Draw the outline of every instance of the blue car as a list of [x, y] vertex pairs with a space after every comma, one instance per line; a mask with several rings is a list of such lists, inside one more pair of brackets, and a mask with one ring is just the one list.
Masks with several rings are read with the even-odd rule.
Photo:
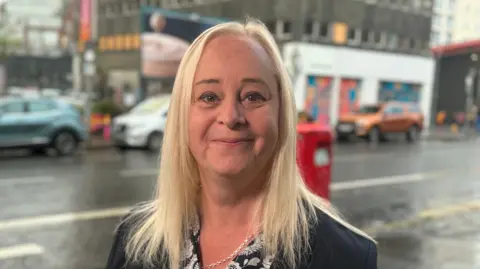
[[82, 120], [80, 112], [73, 105], [57, 100], [40, 97], [34, 98], [10, 98], [0, 99], [0, 149], [13, 148], [27, 148], [43, 154], [49, 148], [55, 149], [59, 155], [73, 155], [77, 150], [80, 144], [88, 138], [88, 129]]

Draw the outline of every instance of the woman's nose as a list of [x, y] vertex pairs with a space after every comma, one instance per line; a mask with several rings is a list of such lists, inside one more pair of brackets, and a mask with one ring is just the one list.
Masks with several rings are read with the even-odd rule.
[[227, 127], [231, 129], [238, 128], [239, 125], [242, 125], [246, 123], [246, 121], [242, 107], [240, 103], [236, 100], [224, 100], [221, 106], [220, 105], [220, 109], [218, 117], [218, 121], [222, 124], [226, 125]]

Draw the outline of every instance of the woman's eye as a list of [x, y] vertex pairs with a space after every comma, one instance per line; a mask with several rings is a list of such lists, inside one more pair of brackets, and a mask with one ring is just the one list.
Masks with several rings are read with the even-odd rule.
[[250, 93], [246, 95], [244, 99], [250, 102], [256, 103], [261, 102], [265, 102], [266, 100], [267, 99], [260, 94], [258, 93]]
[[218, 101], [218, 97], [214, 94], [209, 93], [205, 94], [202, 94], [199, 99], [204, 102], [209, 103], [213, 103], [217, 101]]

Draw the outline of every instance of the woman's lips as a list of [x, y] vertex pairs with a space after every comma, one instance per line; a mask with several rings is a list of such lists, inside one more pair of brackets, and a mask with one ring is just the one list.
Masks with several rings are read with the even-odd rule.
[[228, 146], [233, 146], [244, 145], [253, 142], [253, 139], [213, 139], [212, 142], [223, 145]]

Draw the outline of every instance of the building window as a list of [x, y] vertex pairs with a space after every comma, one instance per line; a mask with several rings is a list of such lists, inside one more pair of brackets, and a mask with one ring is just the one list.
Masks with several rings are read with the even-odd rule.
[[361, 30], [355, 29], [353, 28], [349, 28], [348, 31], [348, 43], [351, 45], [359, 45], [361, 42]]
[[276, 30], [278, 37], [282, 39], [288, 39], [292, 37], [292, 22], [288, 21], [278, 21], [276, 27], [277, 27]]
[[430, 38], [431, 44], [435, 46], [439, 44], [439, 33], [435, 31], [432, 31], [431, 34]]
[[140, 4], [138, 0], [128, 0], [124, 3], [123, 7], [124, 11], [125, 14], [129, 14], [137, 12], [139, 10]]
[[365, 30], [365, 29], [361, 31], [361, 42], [364, 44], [369, 44], [370, 42], [370, 34], [369, 30]]
[[386, 48], [390, 50], [394, 50], [398, 48], [398, 36], [395, 34], [387, 34], [387, 41]]
[[310, 20], [305, 23], [304, 31], [305, 35], [309, 36], [313, 36], [314, 34], [314, 22]]
[[448, 16], [447, 19], [447, 28], [450, 29], [453, 27], [453, 16]]
[[269, 21], [265, 22], [265, 25], [272, 35], [275, 36], [277, 35], [276, 28], [276, 21]]
[[321, 23], [319, 28], [319, 36], [322, 38], [326, 39], [330, 38], [331, 32], [331, 24], [329, 23]]
[[445, 43], [448, 44], [452, 43], [452, 34], [451, 33], [447, 33]]
[[432, 25], [435, 27], [440, 27], [441, 21], [441, 16], [439, 14], [435, 14], [437, 15], [433, 16], [432, 21]]

